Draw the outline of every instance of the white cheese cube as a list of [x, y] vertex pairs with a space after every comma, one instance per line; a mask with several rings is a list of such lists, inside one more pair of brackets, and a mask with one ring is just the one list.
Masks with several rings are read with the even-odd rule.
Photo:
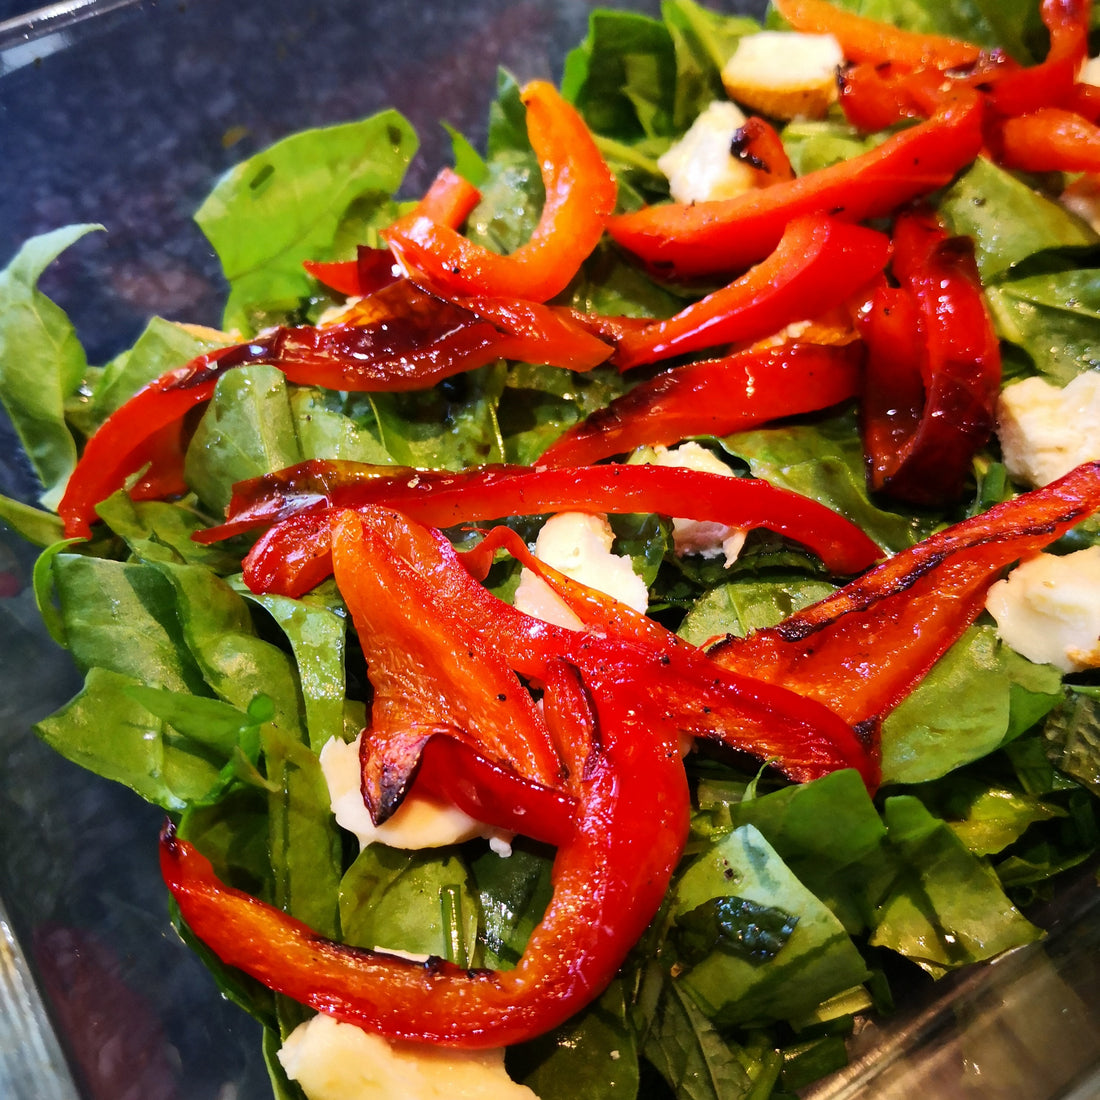
[[728, 94], [738, 102], [768, 116], [784, 119], [822, 117], [838, 95], [836, 73], [845, 61], [840, 45], [834, 36], [793, 32], [765, 31], [743, 37], [722, 71], [722, 80]]
[[389, 1041], [321, 1013], [295, 1028], [277, 1054], [288, 1076], [299, 1084], [310, 1100], [390, 1100], [396, 1096], [406, 1100], [538, 1100], [534, 1091], [509, 1079], [504, 1066], [503, 1049], [468, 1051]]
[[[535, 556], [544, 563], [571, 578], [608, 595], [644, 615], [648, 605], [648, 592], [644, 580], [634, 572], [631, 558], [612, 553], [614, 534], [605, 516], [569, 511], [550, 517], [540, 530], [534, 549]], [[544, 621], [572, 629], [581, 629], [581, 621], [538, 575], [524, 567], [514, 598], [514, 607]]]
[[1054, 665], [1066, 673], [1100, 666], [1100, 547], [1091, 547], [1065, 556], [1043, 553], [1023, 562], [1004, 579], [993, 585], [987, 596], [986, 607], [997, 622], [998, 634], [1006, 644], [1033, 662]]
[[1082, 66], [1078, 78], [1080, 82], [1096, 86], [1100, 86], [1100, 56], [1086, 59]]
[[1085, 371], [1061, 389], [1036, 376], [1006, 387], [1000, 396], [997, 411], [997, 432], [1006, 466], [1013, 478], [1033, 486], [1043, 486], [1062, 476], [1081, 463], [1100, 459], [1100, 371]]
[[339, 825], [358, 837], [361, 850], [375, 841], [399, 849], [414, 850], [444, 846], [480, 837], [507, 841], [511, 836], [475, 820], [453, 806], [426, 799], [414, 793], [408, 795], [389, 820], [378, 826], [374, 825], [362, 796], [359, 752], [361, 735], [349, 744], [333, 737], [321, 750], [320, 763], [329, 793], [331, 807]]
[[658, 166], [668, 179], [671, 197], [678, 202], [685, 203], [726, 199], [753, 189], [756, 185], [757, 175], [752, 167], [732, 154], [731, 147], [734, 135], [746, 121], [745, 116], [735, 104], [723, 101], [714, 101], [700, 114], [684, 136], [658, 159]]

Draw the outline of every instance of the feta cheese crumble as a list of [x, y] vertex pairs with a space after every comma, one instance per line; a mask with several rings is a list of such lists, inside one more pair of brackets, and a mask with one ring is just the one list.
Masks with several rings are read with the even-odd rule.
[[503, 1049], [467, 1051], [393, 1042], [320, 1013], [293, 1030], [277, 1054], [288, 1076], [299, 1084], [310, 1100], [391, 1100], [394, 1096], [407, 1100], [538, 1100], [534, 1091], [509, 1079], [505, 1069]]
[[1100, 459], [1100, 371], [1085, 371], [1061, 389], [1036, 376], [1006, 387], [1000, 397], [997, 410], [997, 431], [1006, 467], [1013, 478], [1036, 487], [1041, 487], [1059, 478], [1081, 463]]
[[1100, 666], [1100, 547], [1092, 547], [1064, 556], [1042, 553], [1021, 563], [1004, 579], [990, 587], [985, 606], [997, 622], [998, 634], [1006, 644], [1033, 662], [1053, 665], [1067, 673]]
[[[578, 512], [567, 512], [550, 517], [540, 530], [534, 548], [535, 556], [541, 561], [572, 579], [604, 593], [644, 615], [648, 606], [648, 591], [643, 579], [635, 573], [630, 557], [612, 553], [614, 534], [605, 516]], [[581, 630], [581, 621], [542, 578], [524, 566], [514, 597], [514, 607], [551, 624]]]
[[668, 179], [670, 194], [677, 202], [686, 203], [727, 199], [755, 188], [757, 177], [752, 167], [730, 151], [734, 135], [745, 124], [746, 116], [733, 102], [713, 101], [696, 119], [687, 132], [658, 159], [658, 166]]

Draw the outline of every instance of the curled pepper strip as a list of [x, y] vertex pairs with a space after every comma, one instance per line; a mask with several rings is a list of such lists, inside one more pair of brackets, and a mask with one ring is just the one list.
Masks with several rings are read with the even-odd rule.
[[898, 554], [820, 602], [793, 615], [775, 628], [760, 630], [742, 639], [726, 637], [707, 651], [716, 664], [783, 685], [822, 702], [858, 729], [878, 723], [918, 682], [983, 609], [986, 591], [1007, 566], [1044, 548], [1100, 508], [1100, 461], [1079, 466], [1057, 482], [1016, 498], [940, 532]]
[[797, 31], [816, 34], [831, 34], [838, 40], [845, 58], [851, 61], [876, 63], [889, 62], [912, 68], [932, 66], [943, 69], [965, 68], [975, 64], [981, 55], [980, 47], [965, 41], [944, 36], [911, 32], [843, 10], [824, 0], [774, 0], [776, 10]]
[[880, 289], [865, 320], [868, 357], [863, 430], [871, 488], [918, 505], [940, 504], [957, 499], [964, 490], [974, 454], [990, 438], [1001, 375], [999, 342], [986, 306], [970, 239], [949, 236], [933, 214], [909, 211], [898, 218], [895, 229], [894, 270], [902, 289]]
[[889, 241], [882, 233], [817, 213], [791, 220], [771, 255], [733, 282], [690, 305], [672, 317], [622, 336], [614, 358], [621, 370], [721, 344], [750, 341], [776, 333], [789, 324], [823, 313], [847, 300], [883, 270], [889, 256]]
[[[330, 262], [305, 261], [303, 265], [307, 272], [323, 284], [350, 297], [371, 294], [399, 278], [394, 258], [389, 249], [359, 246], [355, 260]], [[424, 217], [456, 229], [461, 226], [480, 200], [480, 191], [451, 169], [444, 166], [415, 208], [400, 219], [398, 224]]]
[[540, 456], [540, 465], [587, 465], [644, 445], [669, 445], [695, 435], [723, 436], [785, 417], [823, 409], [854, 397], [861, 389], [862, 347], [853, 343], [839, 346], [793, 343], [780, 346], [742, 351], [723, 358], [696, 362], [673, 368], [642, 383], [565, 432]]
[[155, 435], [176, 425], [188, 412], [211, 398], [219, 376], [236, 366], [266, 364], [280, 369], [291, 382], [343, 390], [378, 392], [422, 389], [450, 376], [505, 358], [544, 363], [583, 372], [606, 360], [613, 350], [564, 311], [553, 310], [538, 303], [472, 300], [465, 306], [440, 300], [404, 280], [387, 286], [355, 306], [349, 321], [321, 328], [307, 326], [275, 329], [246, 343], [209, 352], [149, 383], [103, 423], [87, 444], [58, 507], [68, 537], [89, 536], [96, 505], [124, 485], [126, 478], [150, 461], [159, 442]]
[[581, 780], [575, 821], [568, 841], [559, 847], [552, 872], [553, 895], [516, 968], [506, 971], [466, 969], [436, 958], [420, 963], [327, 940], [291, 916], [217, 880], [209, 861], [168, 827], [161, 835], [161, 872], [192, 932], [227, 964], [242, 969], [264, 984], [318, 1010], [388, 1037], [471, 1048], [500, 1046], [528, 1040], [563, 1022], [605, 989], [662, 902], [687, 836], [689, 799], [685, 774], [676, 749], [656, 738], [633, 714], [625, 686], [612, 680], [583, 684], [565, 667], [546, 685], [548, 719], [589, 729], [592, 748]]
[[1100, 172], [1100, 126], [1075, 112], [1059, 108], [1050, 107], [1005, 120], [999, 130], [999, 162], [1007, 167], [1032, 172]]
[[535, 80], [524, 87], [521, 97], [527, 109], [528, 134], [540, 166], [546, 196], [540, 219], [529, 241], [507, 256], [492, 252], [428, 217], [418, 217], [391, 227], [382, 235], [408, 274], [449, 295], [460, 294], [514, 297], [545, 302], [562, 291], [600, 240], [606, 219], [614, 210], [618, 187], [583, 120], [550, 83]]
[[871, 151], [787, 182], [781, 182], [728, 199], [690, 204], [666, 203], [609, 219], [608, 232], [619, 244], [660, 274], [685, 279], [742, 270], [773, 252], [790, 220], [808, 214], [825, 212], [848, 222], [887, 215], [905, 202], [945, 185], [981, 151], [983, 106], [979, 95], [963, 86], [950, 96], [930, 119], [891, 136]]
[[719, 521], [746, 530], [760, 525], [807, 545], [834, 573], [856, 573], [878, 559], [882, 551], [854, 524], [814, 501], [757, 479], [735, 478], [686, 469], [622, 465], [569, 468], [490, 466], [456, 472], [417, 470], [312, 461], [236, 486], [226, 524], [196, 534], [196, 540], [207, 544], [256, 527], [276, 524], [259, 539], [245, 561], [246, 582], [255, 590], [297, 594], [307, 591], [332, 571], [325, 510], [376, 504], [395, 508], [424, 523], [441, 527], [514, 515], [534, 515], [569, 510], [622, 513], [648, 512]]

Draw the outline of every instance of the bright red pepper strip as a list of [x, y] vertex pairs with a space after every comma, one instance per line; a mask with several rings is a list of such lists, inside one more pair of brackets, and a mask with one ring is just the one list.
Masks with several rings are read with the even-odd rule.
[[[358, 247], [356, 260], [328, 262], [305, 261], [303, 265], [309, 274], [325, 285], [350, 297], [371, 294], [399, 278], [394, 258], [388, 248]], [[456, 229], [460, 227], [480, 200], [480, 191], [451, 169], [444, 167], [415, 208], [397, 223], [404, 224], [421, 216]]]
[[1100, 172], [1100, 126], [1071, 111], [1050, 107], [1005, 120], [1000, 129], [1000, 143], [999, 162], [1009, 168], [1032, 172]]
[[777, 333], [788, 324], [821, 314], [847, 300], [883, 270], [889, 257], [890, 245], [884, 234], [821, 214], [812, 214], [790, 221], [772, 254], [731, 284], [704, 297], [666, 320], [655, 322], [637, 332], [627, 332], [619, 342], [615, 358], [621, 370], [721, 344], [750, 341]]
[[[734, 478], [686, 469], [622, 465], [561, 468], [490, 466], [456, 472], [401, 469], [312, 461], [237, 486], [226, 524], [200, 533], [195, 541], [209, 543], [260, 526], [286, 521], [260, 538], [245, 561], [246, 575], [254, 589], [300, 595], [329, 573], [326, 519], [318, 522], [326, 507], [344, 508], [375, 504], [396, 508], [421, 522], [440, 527], [514, 515], [533, 515], [571, 510], [622, 513], [649, 513], [713, 520], [743, 529], [764, 526], [808, 546], [834, 573], [856, 573], [878, 559], [882, 551], [856, 526], [818, 503], [758, 479]], [[303, 560], [294, 560], [294, 547], [307, 542]]]
[[[895, 312], [881, 298], [866, 318], [868, 363], [863, 431], [872, 488], [917, 505], [938, 505], [958, 499], [967, 484], [974, 454], [990, 438], [1001, 377], [999, 342], [985, 303], [970, 239], [949, 236], [932, 214], [908, 211], [896, 222], [894, 271], [901, 285], [900, 292], [886, 292]], [[918, 349], [920, 378], [915, 378], [914, 349]]]
[[658, 273], [675, 278], [703, 277], [742, 270], [773, 252], [790, 220], [804, 215], [824, 212], [849, 222], [889, 214], [903, 203], [947, 184], [958, 171], [970, 163], [982, 148], [982, 102], [978, 95], [963, 87], [930, 119], [890, 137], [871, 151], [787, 182], [752, 191], [727, 200], [687, 204], [669, 203], [610, 218], [607, 230], [616, 241]]
[[509, 763], [521, 776], [547, 786], [559, 785], [563, 766], [533, 699], [501, 655], [480, 642], [478, 631], [451, 615], [432, 614], [433, 588], [412, 565], [421, 555], [433, 556], [438, 551], [429, 531], [387, 511], [372, 509], [369, 524], [355, 512], [343, 512], [334, 519], [331, 535], [334, 573], [361, 642], [373, 690], [370, 733], [381, 735], [417, 726], [442, 725], [476, 732], [479, 748], [493, 760]]
[[851, 61], [876, 63], [891, 62], [911, 68], [934, 67], [943, 69], [966, 68], [975, 63], [981, 55], [981, 48], [969, 42], [944, 36], [911, 32], [840, 9], [825, 0], [774, 0], [775, 8], [796, 31], [817, 34], [831, 34], [838, 40], [845, 58]]
[[472, 1048], [501, 1046], [528, 1040], [564, 1022], [605, 988], [662, 903], [687, 835], [689, 799], [685, 775], [678, 753], [635, 719], [625, 686], [612, 680], [584, 685], [596, 703], [593, 717], [579, 684], [569, 685], [565, 673], [546, 692], [547, 708], [554, 721], [578, 724], [591, 730], [591, 750], [580, 785], [575, 828], [568, 842], [559, 847], [552, 872], [554, 893], [516, 968], [506, 971], [470, 970], [435, 958], [423, 964], [326, 940], [290, 916], [218, 881], [205, 857], [167, 828], [161, 837], [162, 874], [191, 930], [225, 963], [243, 970], [273, 989], [331, 1015], [388, 1037]]
[[1082, 465], [1058, 481], [953, 526], [900, 553], [810, 608], [796, 613], [775, 628], [757, 631], [743, 639], [726, 638], [708, 651], [718, 665], [787, 686], [797, 692], [819, 700], [857, 728], [876, 723], [908, 693], [983, 609], [986, 591], [1007, 566], [1044, 548], [1100, 507], [1100, 462]]
[[721, 359], [700, 361], [673, 368], [642, 383], [565, 432], [541, 456], [538, 464], [576, 466], [591, 464], [644, 445], [669, 445], [696, 435], [723, 436], [780, 418], [826, 408], [854, 397], [861, 389], [862, 346], [856, 343], [838, 346], [793, 343], [780, 346], [742, 351]]
[[547, 81], [535, 81], [525, 86], [522, 97], [527, 109], [528, 134], [540, 166], [546, 196], [540, 220], [529, 241], [507, 256], [492, 252], [425, 216], [390, 228], [382, 234], [409, 275], [450, 296], [464, 294], [522, 298], [543, 303], [563, 291], [601, 238], [606, 220], [616, 206], [617, 186], [582, 118]]
[[350, 321], [322, 328], [281, 328], [238, 346], [207, 353], [147, 385], [107, 419], [87, 443], [58, 508], [68, 537], [88, 537], [96, 506], [151, 459], [155, 434], [178, 423], [188, 411], [211, 398], [217, 379], [228, 369], [250, 363], [277, 366], [291, 382], [352, 391], [400, 391], [424, 388], [448, 377], [507, 357], [585, 372], [610, 357], [612, 349], [575, 320], [569, 312], [525, 302], [470, 300], [469, 308], [440, 300], [402, 279], [356, 305]]

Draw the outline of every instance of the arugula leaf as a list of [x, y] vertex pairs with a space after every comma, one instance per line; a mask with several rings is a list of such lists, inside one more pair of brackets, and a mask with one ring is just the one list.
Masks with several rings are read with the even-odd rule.
[[54, 514], [5, 496], [0, 495], [0, 521], [23, 539], [35, 546], [44, 548], [63, 538], [63, 522]]
[[41, 273], [58, 255], [89, 232], [103, 227], [94, 225], [73, 225], [29, 239], [0, 274], [0, 400], [43, 487], [41, 501], [46, 508], [55, 509], [77, 459], [77, 445], [65, 421], [65, 404], [79, 386], [87, 366], [86, 356], [67, 314], [36, 288]]
[[413, 129], [398, 113], [389, 110], [362, 121], [305, 131], [286, 138], [235, 167], [218, 184], [194, 217], [219, 256], [230, 290], [224, 317], [225, 329], [251, 335], [270, 314], [293, 312], [312, 291], [312, 282], [301, 267], [303, 259], [334, 259], [334, 243], [343, 220], [351, 215], [359, 223], [371, 220], [372, 207], [389, 210], [390, 196], [399, 187], [417, 144]]

